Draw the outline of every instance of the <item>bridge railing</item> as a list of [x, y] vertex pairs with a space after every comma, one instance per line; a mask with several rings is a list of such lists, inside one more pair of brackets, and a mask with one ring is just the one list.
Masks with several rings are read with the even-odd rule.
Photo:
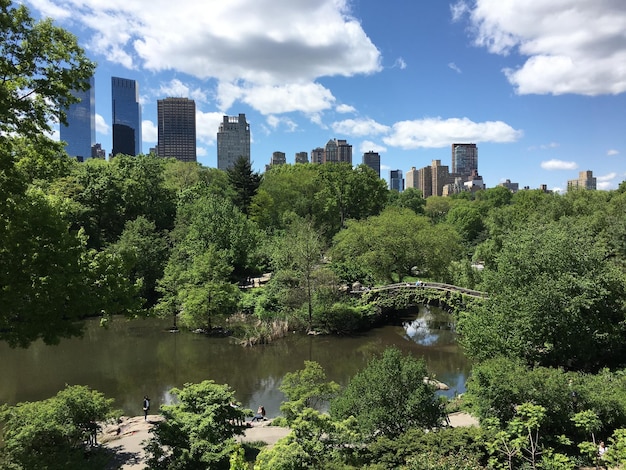
[[469, 296], [481, 298], [487, 298], [489, 294], [479, 291], [448, 284], [441, 283], [417, 281], [413, 283], [405, 282], [392, 284], [370, 288], [363, 288], [359, 290], [353, 290], [352, 293], [367, 292], [375, 292], [388, 290], [407, 289], [433, 289], [461, 293]]

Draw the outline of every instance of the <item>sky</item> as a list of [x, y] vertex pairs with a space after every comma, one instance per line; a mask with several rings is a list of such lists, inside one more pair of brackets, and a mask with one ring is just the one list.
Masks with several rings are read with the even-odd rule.
[[581, 171], [592, 170], [599, 189], [615, 189], [626, 177], [626, 1], [618, 0], [356, 0], [22, 0], [35, 17], [48, 17], [75, 34], [89, 57], [97, 63], [96, 82], [97, 139], [108, 153], [111, 149], [111, 75], [137, 80], [142, 104], [143, 152], [157, 145], [157, 100], [172, 96], [196, 100], [198, 161], [206, 166], [217, 167], [216, 133], [223, 116], [245, 113], [252, 131], [251, 158], [254, 170], [262, 172], [275, 150], [285, 152], [288, 163], [294, 163], [294, 153], [324, 146], [329, 139], [346, 139], [353, 147], [353, 164], [361, 164], [363, 152], [376, 151], [381, 155], [381, 178], [389, 179], [389, 170], [428, 167], [434, 159], [451, 167], [451, 143], [476, 143], [478, 147], [478, 170], [488, 188], [508, 180], [525, 187], [565, 191], [568, 179], [576, 179]]

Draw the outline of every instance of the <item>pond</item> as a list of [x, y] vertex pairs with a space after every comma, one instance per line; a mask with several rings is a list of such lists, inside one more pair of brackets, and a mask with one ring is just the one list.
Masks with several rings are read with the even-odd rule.
[[391, 324], [351, 337], [311, 336], [294, 333], [269, 345], [244, 348], [230, 338], [213, 338], [188, 332], [168, 333], [171, 320], [150, 319], [128, 320], [116, 318], [107, 329], [101, 328], [97, 320], [87, 321], [84, 338], [63, 340], [57, 346], [47, 346], [39, 341], [27, 349], [12, 349], [0, 342], [0, 403], [14, 404], [18, 402], [40, 400], [53, 396], [66, 385], [87, 385], [115, 399], [115, 406], [128, 415], [140, 415], [143, 396], [147, 394], [152, 398], [152, 411], [157, 412], [159, 404], [171, 402], [170, 389], [189, 382], [194, 383], [209, 379], [217, 383], [230, 385], [244, 406], [255, 409], [263, 403], [270, 417], [279, 414], [279, 406], [284, 397], [278, 388], [285, 373], [302, 369], [305, 360], [317, 361], [324, 368], [329, 378], [343, 385], [375, 355], [381, 353], [386, 347], [393, 346], [418, 358], [423, 357], [432, 375], [449, 386], [448, 396], [464, 392], [470, 365], [457, 345], [453, 322], [448, 314], [436, 308], [421, 307]]

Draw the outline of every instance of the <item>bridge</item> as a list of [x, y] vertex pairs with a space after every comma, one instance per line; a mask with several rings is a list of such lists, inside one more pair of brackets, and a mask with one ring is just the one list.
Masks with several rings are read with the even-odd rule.
[[350, 293], [357, 294], [361, 294], [367, 292], [391, 291], [409, 289], [431, 289], [457, 293], [476, 298], [488, 298], [488, 294], [484, 292], [478, 291], [457, 286], [443, 283], [417, 281], [413, 283], [404, 282], [369, 288], [365, 287], [360, 289], [353, 289]]

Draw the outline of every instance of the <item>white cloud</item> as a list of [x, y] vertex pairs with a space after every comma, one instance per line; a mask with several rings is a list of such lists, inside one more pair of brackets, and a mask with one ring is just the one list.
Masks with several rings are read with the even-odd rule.
[[285, 117], [281, 117], [273, 115], [269, 115], [271, 116], [267, 116], [266, 123], [273, 129], [277, 129], [281, 126], [287, 128], [288, 131], [292, 132], [296, 130], [298, 126], [292, 119]]
[[328, 89], [317, 83], [305, 83], [301, 84], [289, 84], [281, 86], [257, 86], [249, 88], [240, 88], [240, 99], [264, 115], [298, 111], [306, 113], [317, 113], [332, 108], [335, 98]]
[[607, 181], [605, 182], [597, 182], [596, 187], [596, 189], [601, 190], [610, 190], [612, 187], [612, 183]]
[[144, 142], [153, 143], [158, 141], [158, 129], [156, 125], [152, 121], [148, 120], [142, 120], [142, 139]]
[[553, 159], [541, 162], [541, 168], [545, 170], [573, 170], [578, 168], [578, 164], [575, 162], [569, 162], [556, 159]]
[[465, 1], [461, 0], [456, 3], [451, 5], [450, 6], [452, 18], [454, 22], [458, 21], [469, 11], [469, 7]]
[[215, 145], [219, 125], [223, 120], [224, 114], [217, 112], [210, 112], [206, 113], [201, 111], [196, 110], [196, 137], [201, 142], [208, 145]]
[[614, 149], [609, 149], [607, 152], [607, 156], [614, 156], [619, 154], [619, 151]]
[[361, 153], [365, 153], [371, 151], [379, 153], [383, 153], [387, 151], [387, 148], [381, 145], [371, 141], [367, 140], [365, 140], [359, 145], [359, 149]]
[[351, 119], [335, 122], [331, 125], [332, 128], [335, 133], [356, 137], [372, 135], [386, 134], [390, 130], [389, 126], [381, 124], [371, 119], [367, 118], [368, 119]]
[[107, 135], [109, 134], [110, 128], [103, 117], [99, 114], [97, 112], [95, 118], [96, 128], [96, 132]]
[[356, 109], [352, 106], [345, 104], [340, 104], [335, 107], [336, 112], [343, 114], [352, 113], [356, 112]]
[[542, 0], [477, 0], [470, 9], [466, 3], [458, 2], [452, 9], [453, 20], [468, 13], [476, 45], [487, 48], [492, 53], [505, 55], [515, 52], [528, 58], [519, 68], [505, 68], [504, 72], [518, 94], [561, 94], [570, 93], [586, 95], [617, 94], [626, 91], [626, 68], [614, 65], [626, 63], [626, 3], [620, 0], [556, 0], [549, 2]]
[[597, 176], [596, 179], [597, 182], [605, 182], [614, 180], [617, 176], [617, 174], [616, 172], [612, 172], [602, 176]]
[[161, 84], [161, 85], [157, 93], [162, 96], [171, 97], [188, 98], [200, 103], [204, 103], [208, 101], [206, 93], [199, 88], [192, 89], [191, 87], [178, 79], [174, 79], [169, 82]]
[[517, 130], [502, 121], [489, 121], [476, 123], [467, 118], [457, 118], [443, 119], [439, 118], [426, 118], [421, 120], [403, 121], [394, 124], [390, 135], [382, 140], [385, 144], [406, 149], [425, 148], [437, 148], [448, 147], [454, 142], [515, 142], [524, 134], [521, 130]]
[[556, 142], [551, 142], [547, 144], [541, 144], [537, 146], [532, 146], [527, 149], [531, 151], [540, 150], [547, 150], [557, 148], [561, 145], [560, 144]]
[[208, 152], [206, 148], [202, 147], [196, 147], [196, 153], [197, 157], [204, 157], [208, 156]]
[[407, 65], [405, 60], [401, 57], [400, 57], [398, 58], [397, 58], [392, 68], [398, 68], [402, 70], [406, 69]]
[[448, 67], [452, 70], [460, 74], [462, 73], [461, 69], [453, 62], [449, 62], [451, 63], [448, 63]]

